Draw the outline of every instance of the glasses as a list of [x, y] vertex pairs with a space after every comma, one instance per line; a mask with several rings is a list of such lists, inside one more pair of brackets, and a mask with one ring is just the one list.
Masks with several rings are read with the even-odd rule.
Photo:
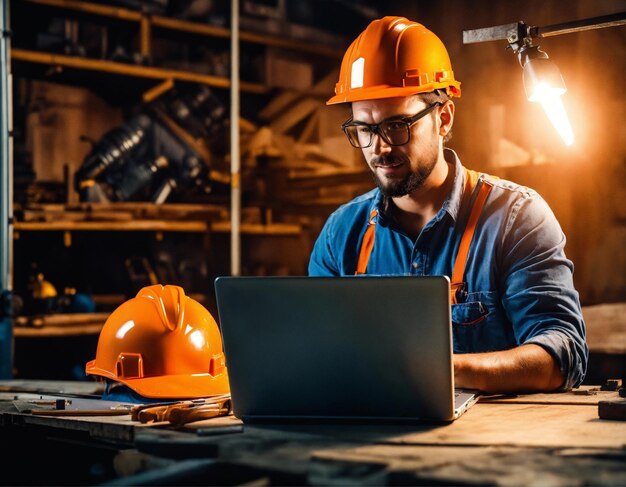
[[441, 102], [435, 102], [423, 110], [410, 117], [397, 118], [387, 119], [378, 124], [369, 124], [362, 122], [355, 121], [351, 118], [342, 124], [342, 128], [352, 146], [356, 148], [366, 148], [371, 146], [374, 134], [378, 134], [389, 146], [399, 146], [408, 143], [410, 139], [410, 128], [420, 119], [425, 116], [439, 106], [444, 104]]

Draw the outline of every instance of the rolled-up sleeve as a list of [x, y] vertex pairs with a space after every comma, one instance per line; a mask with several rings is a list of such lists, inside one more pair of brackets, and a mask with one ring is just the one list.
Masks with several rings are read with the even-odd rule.
[[536, 344], [541, 346], [555, 358], [565, 379], [562, 390], [578, 387], [583, 381], [587, 370], [588, 354], [583, 316], [578, 293], [574, 288], [573, 277], [573, 264], [565, 255], [566, 238], [553, 212], [540, 196], [532, 191], [517, 201], [512, 209], [505, 232], [501, 264], [504, 294], [503, 305], [513, 328], [518, 344]]

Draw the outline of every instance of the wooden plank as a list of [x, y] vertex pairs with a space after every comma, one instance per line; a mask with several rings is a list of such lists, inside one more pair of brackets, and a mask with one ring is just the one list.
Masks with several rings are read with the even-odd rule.
[[152, 220], [136, 220], [110, 222], [94, 221], [62, 221], [40, 222], [15, 222], [14, 227], [15, 231], [122, 231], [160, 231], [183, 232], [204, 232], [208, 231], [210, 227], [208, 222], [202, 221], [174, 221]]
[[9, 379], [11, 380], [0, 380], [0, 391], [7, 392], [29, 392], [39, 394], [84, 394], [89, 395], [104, 393], [104, 384], [95, 381], [89, 382], [77, 381], [37, 380]]
[[276, 134], [281, 134], [287, 131], [296, 124], [319, 108], [321, 105], [320, 101], [313, 98], [308, 97], [301, 100], [281, 115], [270, 122], [270, 127]]
[[[478, 403], [468, 410], [462, 417], [447, 425], [418, 425], [411, 427], [398, 428], [394, 433], [391, 429], [385, 437], [385, 443], [424, 445], [491, 446], [586, 448], [615, 448], [620, 449], [626, 447], [626, 422], [599, 419], [597, 407], [590, 407], [586, 405], [534, 404], [510, 404]], [[363, 432], [357, 436], [344, 432], [341, 438], [345, 441], [364, 441], [368, 438], [374, 442], [381, 432], [372, 427], [368, 432]]]
[[[164, 80], [171, 79], [198, 83], [219, 88], [230, 89], [230, 79], [209, 75], [183, 71], [136, 65], [96, 59], [92, 59], [56, 54], [51, 54], [21, 49], [11, 49], [11, 59], [38, 64], [55, 65], [65, 67], [90, 71], [97, 71], [143, 78]], [[241, 81], [240, 86], [242, 91], [259, 94], [264, 94], [270, 89], [262, 84]]]
[[189, 21], [178, 19], [159, 16], [152, 16], [151, 20], [154, 27], [156, 27], [201, 35], [209, 37], [213, 37], [226, 39], [230, 38], [230, 30], [223, 27], [210, 25], [207, 23], [202, 23]]
[[38, 327], [53, 326], [69, 326], [85, 324], [103, 323], [108, 317], [110, 313], [97, 313], [62, 313], [46, 315], [22, 316], [17, 316], [14, 323], [18, 326]]
[[306, 143], [311, 137], [315, 130], [319, 125], [320, 115], [320, 111], [324, 108], [320, 107], [321, 108], [317, 109], [309, 119], [306, 124], [298, 138], [298, 143]]
[[[335, 84], [338, 78], [338, 70], [335, 69], [330, 72], [314, 84], [314, 85], [306, 94], [291, 90], [286, 90], [281, 92], [275, 97], [259, 112], [258, 116], [262, 119], [269, 120], [275, 118], [278, 114], [294, 104], [299, 99], [306, 95], [312, 95], [321, 97], [325, 99], [331, 96], [334, 90]], [[320, 109], [324, 106], [321, 104]]]
[[89, 203], [62, 205], [60, 204], [28, 205], [21, 212], [23, 216], [23, 221], [17, 223], [32, 222], [63, 221], [132, 221], [151, 219], [162, 220], [211, 220], [217, 218], [225, 220], [228, 216], [228, 211], [224, 206], [195, 204], [168, 204], [158, 205], [148, 202], [141, 203], [131, 202], [121, 202], [117, 203]]
[[[295, 236], [300, 235], [302, 228], [300, 225], [295, 224], [275, 223], [267, 225], [259, 224], [250, 224], [244, 223], [240, 225], [240, 230], [242, 234], [263, 236]], [[230, 233], [230, 222], [214, 222], [211, 226], [211, 230], [216, 233]]]
[[99, 334], [105, 321], [109, 317], [110, 313], [61, 313], [53, 315], [33, 316], [28, 317], [24, 316], [18, 316], [15, 320], [16, 324], [13, 328], [13, 335], [17, 338], [31, 337], [36, 338], [85, 335], [95, 335]]
[[272, 36], [263, 35], [249, 32], [240, 32], [239, 37], [241, 41], [262, 44], [269, 46], [286, 48], [308, 53], [326, 56], [340, 59], [344, 54], [344, 50], [337, 49], [305, 41], [298, 41]]
[[[140, 21], [143, 16], [142, 12], [111, 6], [107, 6], [76, 0], [28, 0], [29, 2], [47, 6], [73, 10], [79, 12], [131, 21]], [[300, 41], [249, 32], [240, 32], [239, 37], [241, 41], [285, 48], [336, 58], [341, 58], [345, 50], [310, 43], [305, 41]], [[226, 28], [190, 21], [158, 16], [151, 16], [150, 20], [152, 25], [156, 27], [197, 34], [210, 37], [225, 38], [230, 38], [230, 30]]]
[[617, 395], [615, 391], [602, 391], [599, 386], [584, 385], [571, 391], [564, 392], [509, 395], [504, 395], [484, 396], [479, 399], [481, 403], [489, 402], [498, 403], [537, 404], [576, 404], [597, 406], [599, 401], [613, 398]]
[[122, 211], [154, 213], [158, 214], [172, 212], [189, 213], [198, 212], [216, 214], [223, 212], [224, 207], [220, 205], [185, 203], [166, 203], [159, 205], [149, 202], [117, 202], [103, 203], [86, 202], [74, 204], [56, 204], [52, 203], [42, 204], [30, 204], [24, 207], [25, 210], [42, 211], [54, 211], [58, 212], [67, 211], [86, 211], [90, 212], [109, 211]]
[[48, 326], [39, 328], [35, 327], [15, 327], [13, 330], [13, 334], [15, 338], [41, 338], [56, 337], [75, 336], [98, 335], [102, 328], [104, 323], [97, 324], [66, 325], [60, 326]]
[[131, 10], [117, 7], [97, 4], [76, 0], [27, 0], [28, 2], [41, 5], [63, 9], [69, 9], [79, 12], [131, 21], [139, 22], [142, 16], [141, 12]]
[[281, 92], [268, 103], [258, 114], [259, 118], [266, 120], [272, 119], [279, 113], [295, 102], [298, 98], [302, 97], [302, 94], [292, 91], [286, 91]]
[[[77, 221], [29, 222], [16, 222], [14, 226], [15, 232], [24, 231], [148, 231], [181, 232], [199, 232], [230, 233], [230, 222], [226, 221], [209, 222], [199, 221], [172, 221], [150, 220], [129, 220], [131, 221], [109, 222]], [[302, 229], [300, 225], [279, 223], [268, 225], [243, 223], [240, 228], [242, 234], [259, 235], [299, 235]]]
[[239, 126], [241, 131], [244, 132], [254, 132], [258, 129], [257, 125], [248, 119], [240, 116], [239, 121]]

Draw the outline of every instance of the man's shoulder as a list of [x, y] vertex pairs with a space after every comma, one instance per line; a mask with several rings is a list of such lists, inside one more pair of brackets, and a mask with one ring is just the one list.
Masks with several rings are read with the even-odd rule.
[[493, 186], [492, 190], [485, 206], [491, 209], [492, 214], [502, 216], [507, 215], [507, 225], [510, 225], [513, 220], [518, 224], [526, 226], [530, 228], [542, 221], [549, 215], [553, 215], [553, 212], [548, 203], [536, 190], [510, 180], [500, 178], [483, 173], [482, 178]]
[[515, 198], [516, 197], [529, 198], [537, 197], [538, 193], [533, 189], [510, 180], [501, 178], [490, 174], [481, 172], [481, 178], [503, 193]]

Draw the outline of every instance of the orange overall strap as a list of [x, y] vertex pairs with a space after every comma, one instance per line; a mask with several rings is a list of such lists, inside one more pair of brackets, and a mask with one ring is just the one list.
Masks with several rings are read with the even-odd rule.
[[[476, 225], [488, 195], [492, 188], [492, 184], [483, 180], [474, 203], [459, 246], [451, 278], [451, 304], [457, 303], [456, 295], [458, 290], [464, 283], [464, 277], [465, 267], [470, 247], [476, 227]], [[464, 199], [469, 200], [477, 184], [479, 175], [478, 172], [466, 169], [466, 177], [464, 193]]]
[[365, 274], [371, 253], [374, 245], [375, 235], [376, 217], [378, 213], [377, 209], [373, 209], [370, 214], [368, 224], [363, 239], [361, 247], [356, 270], [355, 275]]

